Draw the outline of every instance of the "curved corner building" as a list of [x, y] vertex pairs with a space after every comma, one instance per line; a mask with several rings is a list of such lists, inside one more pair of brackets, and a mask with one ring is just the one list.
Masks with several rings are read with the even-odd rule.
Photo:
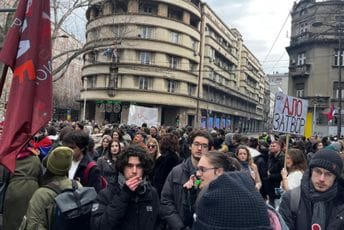
[[[339, 109], [342, 105], [344, 93], [343, 89], [344, 85], [342, 78], [342, 71], [344, 64], [344, 15], [344, 1], [332, 0], [301, 0], [294, 4], [291, 14], [292, 20], [292, 27], [290, 44], [287, 50], [290, 59], [289, 68], [289, 95], [300, 97], [309, 100], [309, 114], [312, 115], [312, 132], [321, 135], [319, 136], [336, 135], [340, 131], [339, 127], [343, 124], [343, 115], [339, 116]], [[329, 121], [328, 113], [333, 104], [335, 115], [334, 119]], [[340, 113], [343, 114], [342, 108]]]
[[85, 118], [89, 120], [95, 120], [101, 123], [105, 120], [111, 122], [124, 123], [128, 121], [130, 105], [158, 108], [158, 120], [161, 125], [174, 126], [215, 127], [233, 130], [237, 128], [243, 131], [258, 131], [263, 130], [269, 101], [265, 101], [268, 85], [260, 63], [246, 47], [238, 30], [226, 26], [207, 5], [198, 0], [107, 0], [91, 0], [87, 12], [87, 29], [83, 71], [82, 76], [84, 88], [81, 92], [81, 99], [85, 109]]

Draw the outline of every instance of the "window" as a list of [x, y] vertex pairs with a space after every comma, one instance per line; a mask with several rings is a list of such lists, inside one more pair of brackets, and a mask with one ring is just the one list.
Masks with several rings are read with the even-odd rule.
[[193, 96], [195, 93], [196, 86], [190, 83], [188, 83], [188, 94], [189, 96]]
[[197, 63], [192, 61], [189, 62], [190, 71], [193, 73], [197, 73]]
[[304, 23], [300, 23], [299, 29], [299, 33], [302, 34], [308, 32], [308, 23], [306, 22], [302, 22]]
[[176, 92], [177, 85], [177, 81], [173, 80], [168, 80], [168, 87], [167, 91], [170, 93], [172, 93]]
[[334, 55], [334, 64], [335, 66], [339, 66], [341, 64], [342, 67], [343, 65], [343, 60], [344, 54], [344, 50], [343, 50], [340, 52], [339, 50], [335, 50]]
[[124, 37], [125, 29], [126, 28], [122, 25], [115, 25], [113, 28], [113, 34], [115, 38]]
[[175, 43], [179, 43], [179, 33], [171, 31], [171, 42]]
[[298, 66], [303, 65], [304, 65], [306, 60], [306, 58], [305, 53], [299, 53], [297, 57], [297, 65], [300, 65]]
[[191, 37], [191, 42], [192, 48], [196, 53], [197, 50], [198, 42], [192, 38]]
[[148, 78], [146, 77], [139, 77], [139, 89], [142, 89], [147, 90], [148, 88]]
[[304, 97], [304, 83], [298, 83], [295, 85], [296, 93], [296, 97]]
[[149, 52], [140, 52], [140, 63], [143, 64], [147, 65], [151, 64], [151, 53]]
[[87, 76], [87, 81], [86, 85], [87, 83], [87, 88], [94, 88], [96, 87], [96, 83], [97, 77], [93, 75], [88, 77]]
[[[339, 86], [338, 82], [334, 82], [333, 89], [334, 97], [335, 99], [339, 99]], [[342, 86], [341, 89], [342, 89], [341, 91], [341, 95], [343, 99], [344, 95], [344, 85], [342, 82]]]
[[177, 69], [179, 67], [180, 59], [179, 57], [174, 56], [170, 56], [169, 61], [169, 67], [173, 69]]
[[153, 30], [153, 28], [148, 26], [144, 26], [143, 28], [142, 26], [141, 37], [141, 38], [150, 39], [152, 38]]

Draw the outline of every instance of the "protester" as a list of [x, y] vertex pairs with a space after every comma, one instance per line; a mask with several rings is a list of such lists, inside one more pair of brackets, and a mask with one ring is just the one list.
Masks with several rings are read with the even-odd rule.
[[112, 141], [112, 140], [111, 136], [107, 135], [104, 135], [101, 140], [100, 144], [101, 145], [97, 147], [96, 150], [98, 157], [105, 156], [103, 155], [108, 155], [110, 151], [110, 144]]
[[84, 175], [89, 164], [92, 160], [90, 156], [87, 153], [87, 149], [89, 142], [89, 136], [83, 131], [79, 130], [75, 130], [65, 135], [63, 139], [63, 145], [64, 145], [73, 149], [73, 156], [72, 165], [69, 171], [69, 178], [74, 179], [80, 181], [83, 186], [92, 187], [98, 192], [102, 189], [100, 171], [97, 165], [89, 169], [88, 175]]
[[270, 146], [270, 150], [268, 162], [268, 178], [267, 183], [268, 181], [267, 191], [269, 199], [269, 204], [273, 207], [277, 207], [278, 205], [279, 204], [275, 204], [275, 199], [276, 200], [280, 199], [281, 195], [280, 190], [281, 181], [282, 181], [281, 171], [284, 166], [284, 158], [285, 156], [283, 151], [282, 150], [282, 144], [278, 141], [272, 141], [272, 142]]
[[[178, 154], [179, 148], [179, 142], [177, 136], [171, 133], [168, 133], [161, 136], [160, 145], [161, 155], [160, 157], [156, 159], [152, 175], [152, 185], [156, 188], [159, 195], [160, 196], [163, 187], [167, 177], [172, 169], [177, 165], [180, 163], [179, 152]], [[152, 147], [152, 145], [148, 145], [146, 146], [150, 149], [148, 150], [149, 152]]]
[[190, 134], [189, 141], [190, 139], [191, 156], [178, 165], [174, 168], [172, 170], [168, 176], [162, 190], [161, 197], [161, 218], [166, 221], [169, 229], [182, 229], [187, 227], [184, 222], [185, 218], [184, 214], [183, 205], [184, 184], [189, 181], [191, 175], [195, 174], [198, 163], [204, 153], [208, 152], [213, 144], [212, 138], [207, 131], [195, 130]]
[[256, 165], [253, 161], [251, 157], [250, 150], [245, 146], [241, 146], [243, 145], [239, 146], [238, 147], [236, 151], [236, 157], [240, 163], [242, 167], [242, 169], [248, 173], [251, 177], [254, 182], [257, 189], [259, 191], [262, 185], [262, 184], [258, 170], [257, 166]]
[[17, 230], [25, 214], [31, 198], [34, 193], [39, 187], [41, 181], [42, 171], [40, 160], [37, 155], [37, 153], [32, 148], [26, 147], [17, 155], [16, 162], [16, 168], [14, 173], [10, 177], [9, 183], [5, 194], [4, 203], [3, 224], [4, 230]]
[[249, 229], [272, 229], [271, 226], [268, 213], [268, 209], [263, 199], [246, 173], [242, 172], [225, 172], [216, 179], [212, 181], [206, 189], [200, 193], [200, 196], [196, 204], [195, 221], [192, 229], [197, 230], [211, 230], [224, 229], [228, 230]]
[[290, 149], [286, 155], [286, 168], [283, 168], [281, 172], [282, 177], [282, 181], [281, 185], [283, 190], [286, 191], [293, 189], [299, 186], [300, 186], [303, 174], [307, 167], [307, 163], [304, 154], [301, 150], [297, 149]]
[[342, 185], [338, 183], [339, 178], [343, 165], [342, 161], [337, 152], [324, 149], [317, 152], [312, 159], [307, 170], [304, 174], [301, 182], [301, 186], [295, 189], [287, 191], [283, 196], [279, 209], [279, 211], [291, 230], [298, 229], [328, 229], [335, 230], [344, 229], [344, 201]]
[[150, 137], [147, 141], [147, 146], [148, 152], [154, 161], [155, 162], [161, 155], [160, 149], [158, 141], [154, 138]]
[[[52, 189], [45, 187], [41, 187], [34, 193], [31, 199], [27, 210], [19, 229], [22, 230], [45, 229], [51, 229], [51, 225], [53, 221], [55, 207], [55, 203], [54, 199], [57, 194]], [[72, 189], [72, 182], [67, 177], [69, 169], [70, 169], [73, 155], [73, 150], [67, 147], [57, 147], [50, 153], [47, 159], [47, 164], [46, 166], [47, 170], [44, 176], [45, 177], [45, 181], [49, 181], [49, 183], [53, 183], [62, 190], [64, 190], [68, 188]], [[20, 207], [16, 206], [16, 210]]]
[[115, 230], [119, 229], [124, 230], [130, 229], [151, 230], [157, 229], [158, 225], [159, 201], [158, 195], [156, 191], [146, 179], [152, 169], [153, 161], [146, 151], [146, 149], [138, 145], [132, 145], [124, 152], [120, 154], [116, 163], [116, 167], [119, 173], [118, 181], [112, 181], [107, 188], [101, 191], [93, 205], [91, 223], [93, 230], [111, 229]]
[[105, 177], [106, 181], [109, 182], [116, 179], [117, 177], [117, 171], [115, 165], [118, 156], [121, 152], [121, 148], [119, 140], [113, 140], [110, 144], [110, 152], [109, 152], [105, 155], [97, 159], [97, 164], [100, 170], [100, 174]]

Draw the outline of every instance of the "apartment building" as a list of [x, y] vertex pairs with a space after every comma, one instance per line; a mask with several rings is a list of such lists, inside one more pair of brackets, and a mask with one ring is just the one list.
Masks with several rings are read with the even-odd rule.
[[336, 129], [337, 117], [329, 123], [326, 114], [332, 103], [338, 112], [339, 104], [339, 90], [343, 91], [344, 85], [339, 76], [343, 63], [343, 45], [339, 45], [343, 42], [344, 5], [343, 1], [330, 0], [326, 1], [306, 0], [302, 0], [297, 3], [295, 3], [291, 13], [292, 19], [292, 28], [290, 44], [287, 50], [290, 58], [289, 69], [289, 83], [288, 90], [289, 94], [297, 97], [301, 97], [309, 100], [309, 112], [312, 113], [314, 123], [313, 128], [313, 133], [319, 133], [323, 135], [334, 134], [331, 130]]
[[85, 104], [85, 118], [89, 120], [95, 120], [100, 123], [104, 121], [122, 123], [127, 123], [130, 105], [138, 105], [158, 109], [158, 120], [161, 125], [176, 126], [190, 125], [195, 127], [214, 128], [226, 128], [230, 130], [237, 128], [243, 131], [258, 131], [264, 129], [268, 108], [265, 96], [268, 89], [268, 83], [258, 59], [254, 55], [244, 44], [242, 36], [238, 30], [227, 25], [212, 11], [208, 5], [198, 0], [177, 0], [173, 1], [161, 0], [156, 1], [148, 0], [118, 0], [114, 1], [92, 0], [87, 11], [86, 41], [82, 79], [84, 87], [81, 93], [81, 99]]

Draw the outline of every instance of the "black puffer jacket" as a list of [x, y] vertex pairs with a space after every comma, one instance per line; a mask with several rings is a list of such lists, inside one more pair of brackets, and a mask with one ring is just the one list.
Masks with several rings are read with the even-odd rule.
[[115, 182], [108, 185], [108, 187], [99, 193], [92, 209], [91, 225], [91, 229], [96, 230], [101, 230], [105, 229], [112, 230], [153, 230], [158, 229], [159, 199], [156, 191], [148, 182], [143, 185], [133, 192], [125, 185], [120, 185], [116, 182]]

